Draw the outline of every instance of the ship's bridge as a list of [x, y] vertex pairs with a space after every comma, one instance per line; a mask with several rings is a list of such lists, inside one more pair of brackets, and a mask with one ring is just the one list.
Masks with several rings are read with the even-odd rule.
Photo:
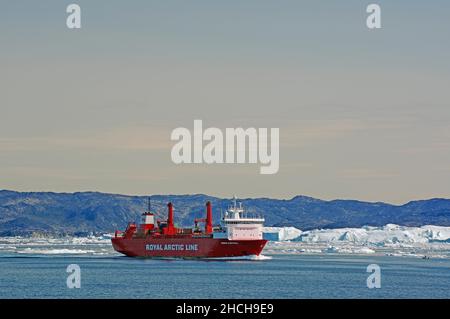
[[222, 217], [222, 225], [226, 228], [227, 236], [229, 240], [247, 240], [262, 239], [262, 228], [265, 220], [263, 216], [259, 214], [255, 213], [248, 213], [243, 210], [242, 203], [237, 204], [236, 198], [235, 196], [233, 206], [230, 206]]
[[264, 224], [265, 219], [262, 215], [254, 213], [245, 213], [243, 212], [237, 213], [226, 211], [222, 219], [223, 223], [226, 224], [246, 224], [250, 223], [253, 224]]

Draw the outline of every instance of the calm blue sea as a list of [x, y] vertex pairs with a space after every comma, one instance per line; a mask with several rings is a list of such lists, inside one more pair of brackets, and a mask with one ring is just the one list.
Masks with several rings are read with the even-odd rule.
[[[253, 261], [248, 260], [238, 261], [160, 260], [140, 259], [115, 256], [102, 257], [86, 256], [19, 256], [15, 254], [1, 254], [0, 259], [0, 298], [207, 298], [450, 298], [450, 259], [434, 259], [426, 260], [415, 258], [384, 256], [336, 256], [274, 255], [271, 260]], [[366, 283], [367, 275], [366, 269], [368, 264], [378, 264], [381, 268], [381, 289], [368, 289]], [[81, 289], [68, 289], [66, 283], [67, 275], [66, 268], [69, 264], [78, 264], [81, 269]]]

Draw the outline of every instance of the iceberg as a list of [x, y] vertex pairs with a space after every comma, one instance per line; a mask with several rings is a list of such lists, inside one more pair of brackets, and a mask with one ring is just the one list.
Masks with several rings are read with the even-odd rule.
[[321, 229], [301, 232], [301, 234], [295, 239], [296, 241], [312, 243], [322, 243], [345, 242], [364, 245], [371, 244], [379, 246], [383, 246], [395, 244], [423, 244], [435, 242], [446, 242], [450, 241], [450, 227], [436, 226], [428, 225], [420, 227], [409, 227], [390, 224], [380, 227], [364, 226], [366, 227], [360, 228]]
[[395, 256], [445, 258], [450, 258], [450, 227], [427, 225], [420, 227], [411, 227], [392, 224], [378, 227], [370, 226], [359, 228], [319, 229], [304, 231], [297, 229], [291, 231], [275, 227], [267, 227], [264, 231], [264, 237], [270, 240], [264, 250], [265, 254], [353, 254], [365, 255], [376, 254], [390, 256]]
[[272, 241], [287, 241], [292, 240], [299, 237], [301, 235], [302, 231], [294, 227], [263, 227], [263, 238]]

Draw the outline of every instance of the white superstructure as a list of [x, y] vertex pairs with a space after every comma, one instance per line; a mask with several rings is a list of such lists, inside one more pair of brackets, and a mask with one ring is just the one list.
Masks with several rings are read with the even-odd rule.
[[230, 240], [250, 240], [263, 239], [263, 225], [265, 220], [261, 215], [245, 213], [240, 202], [238, 207], [236, 197], [234, 197], [233, 205], [228, 208], [221, 220], [223, 226], [226, 230], [227, 238]]

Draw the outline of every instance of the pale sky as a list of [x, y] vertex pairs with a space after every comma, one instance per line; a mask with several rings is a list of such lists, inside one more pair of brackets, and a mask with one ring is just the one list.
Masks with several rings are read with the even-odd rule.
[[[2, 1], [0, 13], [0, 189], [65, 192], [94, 191], [128, 194], [181, 194], [202, 193], [219, 196], [290, 198], [299, 194], [325, 199], [346, 198], [397, 203], [434, 197], [450, 197], [450, 1], [268, 1], [264, 0], [222, 1], [55, 1]], [[280, 129], [280, 170], [276, 175], [259, 175], [259, 164], [175, 165], [170, 159], [172, 129], [179, 127], [193, 128], [194, 119], [202, 119], [205, 127], [276, 127]], [[366, 6], [374, 2], [382, 7], [382, 29], [370, 31], [366, 26]], [[66, 26], [66, 5], [78, 3], [82, 10], [82, 29], [70, 31]]]

